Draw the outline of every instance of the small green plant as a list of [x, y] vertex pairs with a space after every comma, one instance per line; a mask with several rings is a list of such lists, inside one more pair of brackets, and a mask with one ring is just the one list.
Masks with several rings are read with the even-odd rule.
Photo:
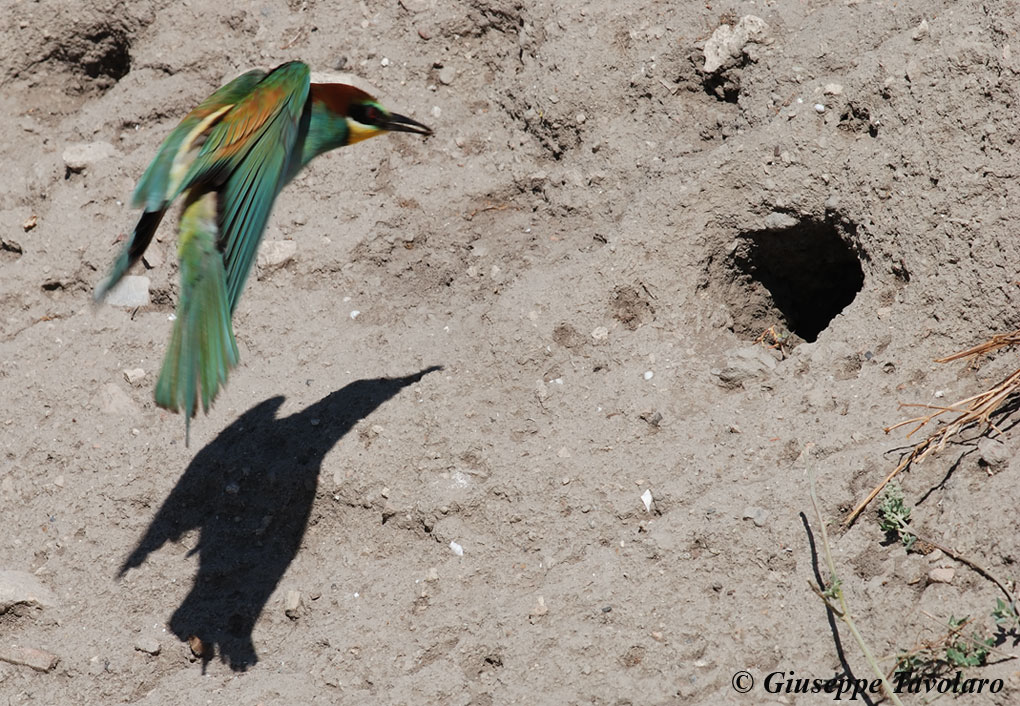
[[830, 578], [829, 584], [826, 588], [820, 595], [827, 600], [839, 600], [841, 594], [842, 582], [840, 578], [834, 574]]
[[989, 647], [994, 646], [995, 638], [982, 638], [979, 633], [973, 631], [970, 638], [963, 637], [960, 633], [970, 619], [966, 617], [958, 619], [950, 616], [948, 625], [950, 629], [945, 650], [945, 660], [950, 666], [960, 668], [983, 666], [989, 653]]
[[992, 612], [992, 616], [996, 624], [1006, 630], [1016, 629], [1020, 624], [1020, 615], [1018, 615], [1015, 603], [1008, 603], [1000, 598], [996, 598], [996, 608]]
[[883, 494], [879, 508], [879, 524], [889, 540], [901, 542], [909, 552], [917, 540], [917, 536], [910, 531], [909, 527], [911, 508], [904, 504], [904, 497], [901, 487], [897, 482], [893, 481], [886, 488]]
[[930, 666], [930, 662], [926, 662], [919, 653], [905, 652], [901, 652], [897, 657], [894, 673], [898, 674], [902, 673], [909, 674], [915, 673], [920, 674], [924, 672], [924, 670]]
[[982, 637], [978, 631], [973, 631], [969, 638], [962, 633], [971, 621], [968, 617], [960, 618], [950, 617], [945, 625], [945, 633], [940, 633], [937, 638], [923, 641], [909, 650], [899, 653], [896, 659], [895, 674], [938, 675], [951, 671], [983, 666], [994, 647], [995, 637]]

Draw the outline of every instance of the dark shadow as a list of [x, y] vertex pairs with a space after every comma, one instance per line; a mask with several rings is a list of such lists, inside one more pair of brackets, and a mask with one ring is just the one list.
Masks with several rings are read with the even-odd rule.
[[169, 626], [180, 640], [201, 639], [203, 671], [216, 652], [233, 670], [242, 671], [259, 661], [252, 640], [252, 628], [301, 545], [316, 493], [318, 476], [324, 457], [353, 426], [398, 392], [441, 367], [433, 366], [406, 377], [355, 381], [288, 418], [275, 418], [284, 397], [272, 397], [246, 412], [205, 447], [195, 457], [158, 512], [141, 541], [121, 567], [118, 577], [142, 564], [150, 553], [198, 528], [198, 542], [188, 555], [199, 553], [199, 567], [192, 589], [170, 619]]
[[[959, 456], [951, 464], [943, 477], [939, 482], [932, 486], [920, 496], [916, 503], [917, 506], [922, 505], [934, 492], [945, 489], [947, 484], [956, 471], [958, 470], [964, 458], [977, 450], [976, 444], [969, 444], [970, 448], [961, 452]], [[962, 446], [964, 442], [956, 442]]]
[[[843, 676], [856, 681], [851, 667], [844, 652], [836, 621], [836, 616], [826, 604], [826, 614], [830, 630], [832, 634], [838, 659], [843, 670]], [[829, 581], [823, 580], [820, 568], [818, 554], [814, 536], [807, 518], [802, 511], [800, 515], [809, 544], [812, 568], [817, 586], [824, 590], [829, 585]], [[856, 692], [867, 706], [874, 706], [874, 702], [867, 692]], [[832, 678], [837, 678], [842, 675], [837, 674]]]

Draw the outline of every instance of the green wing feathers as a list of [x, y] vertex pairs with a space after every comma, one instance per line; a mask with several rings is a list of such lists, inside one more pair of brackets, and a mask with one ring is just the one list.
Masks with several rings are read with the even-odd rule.
[[156, 404], [173, 412], [184, 411], [187, 428], [190, 433], [190, 420], [197, 412], [199, 399], [204, 411], [208, 411], [220, 388], [225, 384], [229, 371], [238, 363], [239, 355], [232, 329], [222, 256], [216, 245], [218, 237], [216, 193], [207, 193], [188, 203], [182, 215], [179, 248], [181, 291], [171, 338], [155, 393]]
[[115, 262], [110, 274], [94, 291], [94, 301], [101, 301], [140, 258], [148, 246], [171, 201], [181, 192], [183, 179], [203, 144], [205, 135], [217, 120], [252, 91], [266, 75], [265, 71], [253, 70], [240, 76], [216, 91], [187, 115], [165, 140], [140, 180], [132, 196], [132, 206], [145, 209], [132, 235]]
[[265, 71], [253, 70], [238, 77], [215, 92], [187, 115], [162, 144], [156, 157], [146, 170], [133, 193], [132, 204], [135, 208], [143, 207], [148, 211], [161, 209], [178, 194], [187, 168], [203, 143], [201, 138], [226, 107], [230, 108], [249, 95], [266, 75]]
[[94, 300], [99, 303], [141, 257], [151, 241], [165, 213], [165, 208], [154, 211], [145, 211], [139, 220], [128, 243], [122, 250], [115, 262], [109, 276], [94, 290]]
[[309, 95], [310, 75], [307, 65], [292, 61], [274, 70], [243, 100], [238, 103], [212, 130], [191, 168], [192, 173], [185, 181], [221, 183], [221, 246], [227, 273], [227, 286], [231, 312], [235, 309], [252, 265], [275, 199], [286, 182], [293, 160], [301, 158], [296, 148], [299, 129]]

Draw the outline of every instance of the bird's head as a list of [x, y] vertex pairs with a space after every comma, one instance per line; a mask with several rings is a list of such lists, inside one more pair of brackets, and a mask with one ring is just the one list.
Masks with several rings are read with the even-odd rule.
[[405, 116], [390, 112], [372, 96], [363, 90], [347, 84], [312, 84], [312, 96], [323, 101], [330, 112], [337, 116], [344, 116], [348, 127], [347, 144], [352, 144], [388, 132], [407, 132], [427, 136], [432, 134], [432, 130], [420, 122]]

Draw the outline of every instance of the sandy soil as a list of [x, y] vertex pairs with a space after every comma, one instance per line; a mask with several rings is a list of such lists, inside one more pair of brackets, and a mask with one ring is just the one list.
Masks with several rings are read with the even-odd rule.
[[[1006, 355], [973, 369], [931, 361], [1018, 325], [1018, 11], [1015, 2], [769, 0], [754, 2], [431, 0], [290, 3], [9, 0], [0, 17], [0, 445], [0, 570], [32, 574], [51, 594], [0, 613], [0, 702], [7, 704], [508, 704], [825, 703], [832, 695], [767, 694], [760, 682], [772, 671], [807, 677], [872, 676], [845, 628], [840, 639], [808, 583], [816, 578], [808, 479], [813, 470], [838, 569], [861, 630], [881, 657], [937, 637], [949, 616], [973, 616], [973, 631], [990, 635], [997, 587], [964, 566], [885, 543], [873, 507], [846, 533], [838, 522], [896, 464], [907, 441], [882, 429], [905, 416], [897, 402], [944, 402], [980, 391], [1016, 364]], [[229, 77], [292, 59], [359, 74], [388, 106], [433, 125], [435, 137], [390, 136], [321, 157], [279, 197], [265, 240], [277, 254], [250, 281], [234, 321], [243, 360], [210, 415], [197, 417], [186, 449], [183, 419], [154, 407], [152, 393], [177, 294], [173, 223], [166, 223], [139, 274], [150, 278], [150, 306], [92, 310], [89, 298], [137, 216], [125, 202], [160, 142], [181, 116]], [[953, 444], [902, 478], [916, 526], [1007, 580], [1017, 573], [1018, 435]], [[704, 72], [709, 37], [748, 14], [766, 23], [716, 71]], [[1017, 703], [1020, 666], [996, 656], [968, 676], [1003, 680], [1000, 693], [962, 696], [967, 704]], [[786, 356], [753, 343], [770, 326], [792, 329]], [[749, 695], [735, 693], [730, 678], [745, 669], [758, 681]], [[52, 654], [40, 671], [21, 664], [29, 648]]]

